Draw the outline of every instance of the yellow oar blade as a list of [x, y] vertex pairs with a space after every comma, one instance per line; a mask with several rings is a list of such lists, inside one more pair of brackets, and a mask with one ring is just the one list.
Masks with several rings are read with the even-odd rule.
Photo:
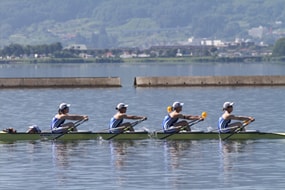
[[207, 116], [207, 113], [206, 112], [202, 112], [201, 116], [204, 120]]
[[172, 106], [168, 106], [167, 109], [168, 114], [169, 113], [173, 111]]

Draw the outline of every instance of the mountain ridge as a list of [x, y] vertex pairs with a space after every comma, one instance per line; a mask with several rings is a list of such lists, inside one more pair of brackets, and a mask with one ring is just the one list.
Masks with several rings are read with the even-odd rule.
[[[285, 21], [285, 5], [283, 0], [254, 0], [250, 1], [240, 0], [213, 0], [209, 1], [187, 0], [180, 0], [179, 2], [172, 0], [134, 0], [130, 1], [126, 0], [76, 0], [72, 1], [68, 0], [48, 0], [44, 1], [38, 0], [1, 0], [0, 3], [0, 47], [13, 43], [28, 44], [42, 44], [47, 43], [60, 42], [65, 45], [77, 43], [84, 44], [91, 48], [143, 47], [147, 47], [155, 45], [175, 45], [187, 42], [187, 39], [191, 37], [198, 38], [233, 40], [236, 38], [251, 39], [258, 42], [262, 41], [273, 44], [276, 40], [284, 35]], [[257, 37], [249, 34], [248, 31], [259, 27], [262, 26], [262, 37]]]

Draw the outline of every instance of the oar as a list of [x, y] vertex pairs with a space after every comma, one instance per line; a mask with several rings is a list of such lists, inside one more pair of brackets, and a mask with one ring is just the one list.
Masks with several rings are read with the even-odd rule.
[[[106, 140], [110, 140], [117, 136], [118, 136], [118, 135], [123, 133], [129, 129], [129, 127], [122, 127], [124, 128], [123, 132], [119, 133], [117, 133], [106, 139]], [[138, 124], [146, 120], [147, 120], [146, 116], [145, 118], [138, 120], [134, 122], [132, 122], [130, 127], [133, 127]], [[116, 129], [121, 129], [119, 128], [113, 128]]]
[[53, 139], [54, 140], [55, 140], [70, 132], [72, 129], [80, 125], [89, 119], [84, 119], [82, 120], [77, 121], [74, 123], [74, 127], [70, 127], [67, 131], [68, 132], [62, 133], [60, 134]]
[[226, 137], [222, 139], [224, 141], [228, 139], [236, 133], [240, 132], [240, 131], [252, 122], [255, 120], [246, 120], [248, 121], [244, 121], [243, 125], [240, 127], [239, 127]]
[[171, 133], [159, 139], [165, 139], [173, 135], [178, 133], [188, 127], [190, 127], [202, 121], [207, 117], [207, 113], [206, 112], [202, 112], [201, 117], [202, 117], [201, 119], [188, 122], [188, 125], [180, 128], [177, 132]]

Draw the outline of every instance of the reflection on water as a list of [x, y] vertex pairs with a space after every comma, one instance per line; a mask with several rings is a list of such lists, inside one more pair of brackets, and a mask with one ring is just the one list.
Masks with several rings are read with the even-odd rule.
[[284, 141], [219, 141], [215, 140], [195, 141], [165, 141], [148, 139], [140, 141], [106, 141], [102, 140], [66, 142], [52, 142], [48, 141], [42, 142], [18, 142], [11, 144], [0, 144], [0, 152], [1, 176], [0, 181], [2, 189], [20, 189], [24, 184], [35, 189], [92, 189], [96, 187], [100, 189], [121, 189], [128, 190], [145, 188], [146, 189], [259, 189], [280, 189], [285, 186], [283, 182], [284, 174], [284, 151], [280, 151], [280, 147], [284, 147]]
[[128, 151], [130, 149], [134, 146], [134, 142], [132, 141], [110, 141], [109, 144], [110, 150], [110, 154], [111, 158], [110, 161], [111, 171], [113, 171], [113, 176], [112, 178], [117, 186], [124, 186], [122, 185], [128, 182], [128, 178], [124, 172], [128, 166], [128, 164], [127, 164], [130, 159], [134, 159]]
[[[81, 160], [87, 155], [87, 150], [85, 150], [84, 146], [80, 145], [80, 141], [67, 142], [61, 141], [54, 141], [52, 142], [51, 143], [52, 159], [53, 171], [54, 169], [53, 175], [54, 179], [57, 184], [64, 184], [69, 180], [70, 180], [68, 176], [71, 175], [68, 173], [73, 170], [74, 164], [76, 165], [80, 165]], [[79, 160], [74, 160], [74, 158], [76, 158]]]
[[111, 166], [112, 166], [119, 170], [123, 168], [125, 166], [128, 159], [132, 159], [130, 158], [130, 155], [128, 155], [128, 149], [130, 149], [133, 145], [134, 147], [134, 141], [109, 141], [110, 150], [111, 158]]
[[51, 142], [52, 149], [51, 147], [52, 152], [52, 156], [53, 162], [57, 168], [68, 169], [71, 165], [73, 163], [70, 163], [69, 158], [69, 157], [78, 156], [82, 157], [82, 156], [87, 154], [87, 152], [84, 148], [84, 146], [80, 145], [80, 141], [70, 141], [66, 142], [62, 141], [52, 141], [54, 142]]
[[68, 162], [68, 155], [67, 148], [70, 147], [69, 144], [65, 143], [61, 143], [53, 142], [52, 145], [52, 154], [53, 162], [56, 167], [63, 168], [68, 168], [69, 163]]
[[191, 141], [166, 141], [168, 140], [164, 141], [164, 152], [165, 166], [166, 168], [170, 167], [172, 169], [176, 169], [180, 167], [181, 166], [180, 159], [184, 158], [185, 157], [187, 152], [184, 150], [190, 149], [191, 145]]
[[251, 145], [250, 141], [224, 141], [220, 140], [219, 143], [220, 166], [220, 176], [226, 184], [230, 184], [234, 179], [232, 175], [233, 174], [239, 171], [238, 165], [240, 161], [239, 159], [241, 158], [241, 154], [245, 152], [250, 155], [251, 149]]

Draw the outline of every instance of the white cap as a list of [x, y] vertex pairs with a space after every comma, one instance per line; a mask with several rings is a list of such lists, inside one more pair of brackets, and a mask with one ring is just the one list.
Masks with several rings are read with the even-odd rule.
[[62, 110], [66, 108], [69, 108], [70, 106], [71, 105], [66, 103], [62, 103], [59, 105], [59, 109]]
[[31, 125], [33, 126], [29, 126], [29, 129], [33, 129], [39, 133], [41, 133], [41, 132], [40, 128], [36, 125]]
[[226, 108], [230, 107], [234, 105], [234, 102], [225, 102], [223, 105], [223, 109], [228, 109]]
[[172, 106], [174, 109], [180, 107], [181, 107], [185, 104], [184, 103], [178, 102], [174, 102]]
[[129, 106], [123, 103], [119, 103], [116, 107], [117, 111], [118, 110], [122, 108], [127, 108]]
[[28, 127], [31, 129], [34, 128], [38, 128], [38, 126], [36, 125], [32, 125]]

